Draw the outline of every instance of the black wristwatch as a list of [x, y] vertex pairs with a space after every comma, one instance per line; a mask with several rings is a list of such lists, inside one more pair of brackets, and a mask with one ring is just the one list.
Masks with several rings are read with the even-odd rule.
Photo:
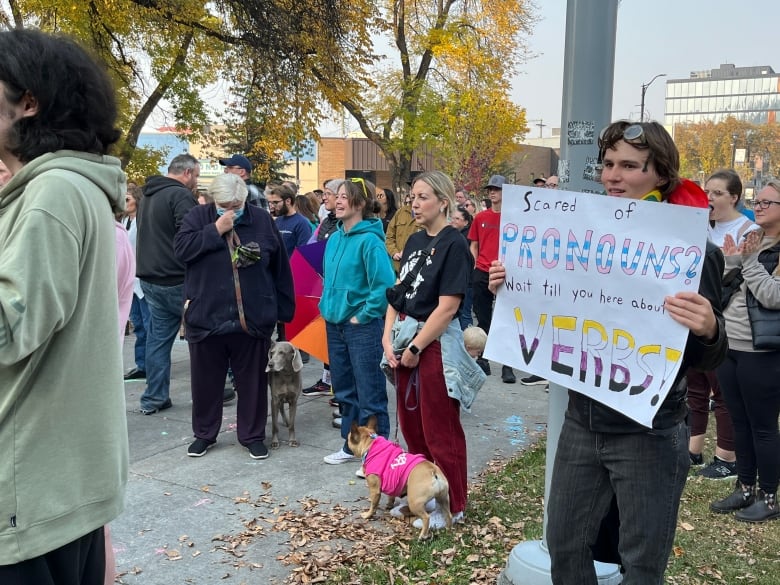
[[413, 343], [408, 346], [409, 351], [414, 355], [418, 355], [420, 351], [420, 348], [419, 348], [415, 345]]

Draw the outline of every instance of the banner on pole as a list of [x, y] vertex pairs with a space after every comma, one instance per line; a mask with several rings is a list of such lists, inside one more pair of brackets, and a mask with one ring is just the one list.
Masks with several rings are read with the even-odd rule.
[[593, 398], [648, 427], [669, 390], [680, 367], [688, 330], [674, 321], [664, 310], [664, 296], [698, 289], [707, 233], [708, 210], [574, 192], [506, 185], [503, 189], [499, 255], [506, 268], [506, 283], [498, 293], [485, 352], [487, 358], [542, 377]]

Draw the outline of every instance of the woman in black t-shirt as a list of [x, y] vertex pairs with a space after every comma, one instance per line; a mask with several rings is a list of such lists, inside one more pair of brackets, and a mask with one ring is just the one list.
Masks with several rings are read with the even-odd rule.
[[[437, 171], [420, 174], [411, 186], [412, 206], [417, 224], [424, 228], [410, 237], [403, 251], [400, 274], [401, 281], [420, 259], [424, 264], [404, 296], [401, 312], [389, 305], [386, 317], [383, 344], [386, 359], [396, 373], [397, 407], [400, 426], [410, 452], [424, 455], [440, 467], [449, 481], [450, 511], [454, 522], [462, 521], [466, 503], [467, 477], [466, 440], [459, 418], [460, 401], [449, 394], [442, 363], [443, 348], [447, 351], [441, 338], [455, 319], [468, 286], [472, 263], [467, 242], [458, 231], [448, 225], [448, 214], [454, 203], [454, 186], [449, 177]], [[392, 333], [394, 323], [409, 317], [416, 319], [421, 325], [407, 347], [400, 353], [393, 348]], [[430, 527], [436, 529], [445, 526], [444, 516], [437, 510], [431, 515]], [[440, 236], [428, 255], [424, 253], [436, 236]]]

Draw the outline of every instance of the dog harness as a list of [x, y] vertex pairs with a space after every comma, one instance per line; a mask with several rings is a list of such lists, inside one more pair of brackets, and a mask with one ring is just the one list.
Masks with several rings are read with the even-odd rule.
[[381, 492], [391, 496], [398, 497], [403, 493], [409, 475], [414, 467], [419, 463], [426, 460], [424, 456], [407, 453], [397, 445], [380, 436], [377, 436], [366, 453], [364, 461], [364, 467], [366, 475], [372, 474], [378, 476], [381, 481]]

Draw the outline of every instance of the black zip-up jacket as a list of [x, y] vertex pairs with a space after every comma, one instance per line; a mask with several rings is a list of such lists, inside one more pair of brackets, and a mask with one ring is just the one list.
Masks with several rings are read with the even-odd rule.
[[320, 227], [317, 233], [317, 241], [325, 240], [337, 230], [338, 226], [338, 221], [335, 216], [335, 212], [330, 211], [326, 217], [321, 222]]
[[[687, 395], [687, 381], [684, 374], [690, 366], [705, 371], [713, 370], [724, 361], [728, 347], [721, 305], [721, 280], [724, 269], [724, 258], [720, 249], [708, 240], [702, 266], [702, 274], [698, 292], [710, 301], [718, 324], [717, 338], [708, 345], [700, 338], [689, 332], [681, 365], [672, 387], [653, 420], [653, 428], [658, 429], [670, 428], [687, 417], [688, 410], [686, 401]], [[636, 433], [647, 432], [648, 428], [618, 412], [586, 396], [570, 390], [566, 416], [576, 420], [592, 432], [613, 433]]]
[[176, 179], [162, 176], [155, 176], [148, 179], [143, 188], [144, 196], [141, 200], [137, 216], [136, 276], [145, 281], [162, 286], [174, 286], [184, 283], [185, 266], [174, 254], [173, 241], [185, 215], [198, 204], [192, 192]]

